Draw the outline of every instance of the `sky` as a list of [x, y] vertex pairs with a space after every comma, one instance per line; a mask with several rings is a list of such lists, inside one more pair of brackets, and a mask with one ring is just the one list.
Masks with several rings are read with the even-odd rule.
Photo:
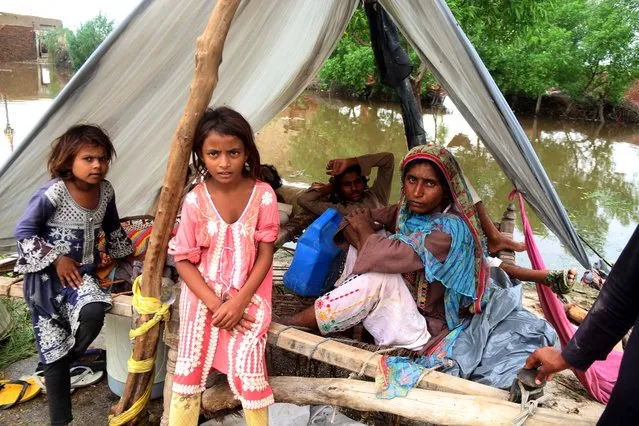
[[39, 16], [38, 17], [60, 19], [65, 27], [75, 30], [83, 23], [93, 18], [101, 11], [109, 19], [115, 21], [116, 25], [119, 23], [136, 7], [140, 0], [0, 0], [0, 12]]

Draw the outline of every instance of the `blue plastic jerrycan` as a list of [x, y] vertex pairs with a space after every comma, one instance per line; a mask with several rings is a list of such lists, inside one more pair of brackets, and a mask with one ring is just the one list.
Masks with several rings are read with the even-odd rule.
[[300, 296], [309, 297], [317, 297], [327, 292], [338, 277], [337, 273], [340, 265], [336, 265], [341, 250], [334, 244], [333, 237], [341, 220], [341, 216], [336, 210], [329, 208], [307, 228], [298, 241], [291, 265], [283, 277], [283, 282], [286, 287]]

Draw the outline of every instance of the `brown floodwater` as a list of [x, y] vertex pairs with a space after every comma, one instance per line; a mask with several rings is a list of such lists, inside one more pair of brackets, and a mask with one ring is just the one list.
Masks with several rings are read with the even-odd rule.
[[[622, 125], [521, 118], [521, 123], [579, 233], [597, 250], [609, 260], [616, 259], [639, 221], [639, 127], [635, 125]], [[388, 151], [394, 153], [398, 164], [407, 149], [398, 105], [392, 104], [354, 101], [305, 92], [258, 133], [257, 141], [263, 162], [274, 164], [287, 182], [305, 184], [326, 180], [325, 166], [328, 159], [357, 156], [369, 152]], [[19, 144], [49, 107], [67, 80], [48, 64], [0, 64], [0, 166], [11, 153], [6, 135], [7, 123], [14, 133], [14, 146]], [[453, 104], [446, 100], [447, 112], [424, 112], [424, 124], [429, 139], [449, 147], [454, 153], [468, 178], [479, 193], [493, 218], [499, 220], [507, 204], [512, 185]], [[575, 260], [563, 249], [554, 235], [530, 212], [529, 217], [547, 267], [556, 268], [577, 264]], [[393, 200], [399, 195], [399, 180], [395, 180]], [[523, 265], [529, 264], [525, 256], [520, 256], [517, 261]], [[515, 238], [524, 239], [518, 226]], [[2, 99], [3, 93], [7, 97], [6, 105]]]

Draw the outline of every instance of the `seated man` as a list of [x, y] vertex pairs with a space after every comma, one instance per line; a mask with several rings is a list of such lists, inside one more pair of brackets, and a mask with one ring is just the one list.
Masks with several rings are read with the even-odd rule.
[[[377, 208], [387, 206], [390, 198], [394, 167], [394, 157], [392, 153], [384, 152], [364, 155], [355, 158], [335, 159], [328, 161], [325, 172], [331, 176], [328, 184], [314, 182], [307, 191], [299, 196], [297, 202], [316, 216], [320, 216], [329, 208], [333, 208], [344, 216], [356, 208]], [[368, 178], [373, 167], [378, 167], [377, 176], [372, 186], [368, 187]]]

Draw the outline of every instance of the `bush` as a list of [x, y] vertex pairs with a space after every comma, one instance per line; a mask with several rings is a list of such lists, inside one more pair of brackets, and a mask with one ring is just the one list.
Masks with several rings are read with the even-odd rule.
[[76, 32], [68, 34], [68, 43], [70, 59], [74, 70], [78, 70], [95, 50], [109, 34], [113, 30], [114, 20], [109, 21], [106, 16], [100, 13], [96, 17], [89, 21], [82, 24]]

